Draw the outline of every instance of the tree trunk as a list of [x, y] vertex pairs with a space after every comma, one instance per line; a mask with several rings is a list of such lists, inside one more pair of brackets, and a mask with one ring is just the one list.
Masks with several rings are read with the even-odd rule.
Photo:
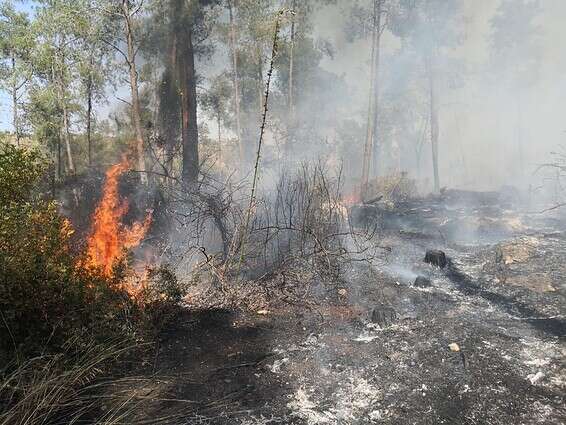
[[[370, 152], [373, 158], [373, 174], [378, 177], [379, 174], [379, 155], [381, 147], [379, 141], [379, 127], [380, 97], [380, 80], [379, 76], [380, 70], [381, 46], [381, 31], [383, 6], [384, 0], [377, 0], [376, 25], [377, 30], [376, 39], [374, 73], [374, 83], [373, 87], [374, 91], [373, 126], [373, 132], [372, 149]], [[371, 176], [371, 167], [370, 165], [369, 172]]]
[[264, 95], [263, 72], [263, 63], [261, 49], [261, 47], [258, 42], [256, 46], [257, 64], [258, 92], [259, 98], [258, 96], [259, 102], [259, 111], [262, 111], [264, 106]]
[[[92, 116], [93, 80], [91, 70], [89, 72], [86, 83], [87, 105], [86, 128], [86, 132], [88, 151], [88, 166], [91, 167], [92, 165], [92, 138], [91, 134], [92, 120]], [[94, 60], [91, 55], [89, 66], [92, 68], [94, 65]]]
[[[177, 98], [179, 93], [177, 81], [178, 73], [178, 65], [177, 61], [178, 53], [178, 41], [176, 27], [172, 25], [169, 43], [168, 63], [165, 72], [165, 76], [163, 81], [160, 104], [160, 108], [166, 106], [165, 111], [160, 111], [162, 131], [165, 136], [165, 165], [168, 175], [171, 175], [173, 171], [174, 158], [177, 145], [177, 139], [180, 126], [178, 105], [172, 108], [170, 103], [179, 101]], [[171, 20], [175, 22], [174, 15]], [[168, 183], [173, 184], [172, 179]]]
[[58, 134], [57, 137], [57, 144], [56, 148], [57, 152], [57, 180], [60, 181], [62, 177], [63, 171], [62, 151], [60, 134]]
[[236, 34], [236, 24], [233, 11], [237, 6], [234, 2], [234, 6], [230, 0], [228, 2], [230, 21], [230, 46], [232, 58], [234, 94], [235, 113], [236, 123], [236, 127], [238, 142], [240, 164], [242, 164], [245, 158], [245, 152], [242, 137], [241, 117], [240, 110], [240, 90], [239, 85], [238, 64], [236, 42], [237, 39]]
[[[58, 89], [59, 101], [62, 108], [62, 116], [63, 126], [62, 131], [67, 157], [67, 167], [70, 174], [74, 174], [75, 170], [71, 146], [69, 126], [69, 114], [65, 90], [64, 71], [66, 63], [65, 55], [60, 51], [60, 69], [58, 75]], [[62, 45], [66, 43], [63, 37]]]
[[70, 135], [69, 126], [69, 115], [67, 103], [64, 95], [62, 99], [63, 113], [63, 136], [65, 144], [67, 156], [68, 164], [68, 169], [71, 174], [75, 174], [75, 169], [74, 164], [71, 147]]
[[181, 71], [179, 77], [181, 92], [182, 129], [181, 133], [183, 150], [182, 177], [183, 182], [189, 185], [195, 184], [198, 180], [199, 168], [197, 109], [196, 78], [194, 56], [194, 52], [191, 29], [187, 29], [182, 45], [180, 46], [181, 56], [179, 63]]
[[141, 121], [141, 107], [139, 98], [138, 77], [135, 60], [136, 58], [136, 50], [134, 44], [134, 39], [128, 0], [122, 0], [122, 12], [125, 19], [125, 28], [127, 43], [127, 61], [129, 68], [132, 106], [132, 117], [134, 126], [136, 141], [136, 150], [138, 165], [138, 170], [140, 173], [140, 179], [143, 184], [147, 184], [148, 179], [146, 173], [143, 132]]
[[221, 119], [220, 115], [217, 115], [217, 129], [218, 139], [219, 149], [221, 152], [221, 143], [222, 139], [221, 126]]
[[16, 141], [18, 147], [20, 143], [20, 131], [19, 127], [18, 106], [18, 89], [16, 75], [16, 59], [12, 54], [11, 60], [12, 72], [12, 76], [13, 80], [11, 89], [13, 114], [12, 115], [12, 122], [14, 130]]
[[291, 144], [293, 138], [294, 120], [294, 47], [295, 49], [296, 23], [295, 17], [296, 11], [296, 0], [292, 0], [291, 6], [292, 10], [291, 24], [290, 45], [289, 68], [289, 76], [288, 99], [288, 123], [287, 140], [285, 145], [287, 154], [290, 152]]
[[372, 155], [374, 150], [373, 146], [375, 129], [377, 112], [376, 96], [377, 92], [377, 72], [380, 38], [381, 4], [381, 0], [374, 0], [373, 24], [372, 43], [370, 73], [370, 83], [367, 122], [367, 126], [366, 139], [364, 149], [362, 169], [362, 177], [360, 193], [362, 200], [367, 196]]
[[440, 189], [439, 166], [439, 152], [438, 148], [439, 130], [439, 119], [435, 77], [432, 64], [429, 64], [429, 73], [430, 95], [430, 126], [431, 136], [432, 156], [434, 179], [434, 192], [439, 193]]

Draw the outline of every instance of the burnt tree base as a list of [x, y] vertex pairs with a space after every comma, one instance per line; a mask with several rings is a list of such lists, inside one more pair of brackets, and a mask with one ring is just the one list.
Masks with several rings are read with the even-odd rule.
[[443, 269], [447, 266], [448, 262], [446, 255], [443, 251], [437, 250], [427, 250], [424, 261], [427, 263], [440, 268]]

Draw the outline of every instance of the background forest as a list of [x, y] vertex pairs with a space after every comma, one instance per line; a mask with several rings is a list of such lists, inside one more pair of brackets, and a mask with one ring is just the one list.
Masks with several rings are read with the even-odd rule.
[[490, 189], [503, 184], [527, 184], [537, 166], [562, 142], [564, 131], [560, 124], [560, 94], [564, 89], [564, 58], [551, 42], [562, 33], [556, 17], [564, 12], [561, 1], [510, 1], [448, 2], [428, 0], [340, 1], [306, 1], [297, 2], [263, 1], [199, 1], [100, 2], [96, 1], [3, 2], [2, 9], [2, 80], [6, 136], [38, 145], [51, 161], [56, 180], [112, 164], [126, 149], [136, 149], [137, 169], [171, 173], [194, 181], [203, 163], [226, 175], [250, 176], [256, 152], [276, 22], [280, 20], [267, 120], [263, 160], [265, 173], [302, 160], [323, 157], [334, 167], [343, 164], [347, 182], [404, 171], [418, 179], [425, 192], [446, 185]]

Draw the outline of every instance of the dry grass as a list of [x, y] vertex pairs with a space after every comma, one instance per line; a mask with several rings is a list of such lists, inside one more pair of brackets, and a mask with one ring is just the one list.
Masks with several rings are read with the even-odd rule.
[[111, 424], [128, 423], [123, 421], [139, 404], [133, 399], [121, 400], [118, 405], [104, 411], [108, 402], [103, 395], [112, 384], [112, 380], [104, 379], [104, 375], [108, 370], [108, 365], [131, 348], [119, 344], [103, 346], [93, 344], [79, 354], [74, 353], [75, 343], [69, 343], [66, 352], [55, 355], [46, 355], [32, 358], [18, 365], [8, 366], [1, 377], [0, 386], [0, 425], [31, 425], [88, 423]]
[[372, 180], [369, 184], [369, 198], [380, 196], [382, 196], [384, 201], [393, 203], [404, 202], [417, 196], [417, 187], [416, 182], [407, 175], [407, 173], [402, 172], [379, 177]]

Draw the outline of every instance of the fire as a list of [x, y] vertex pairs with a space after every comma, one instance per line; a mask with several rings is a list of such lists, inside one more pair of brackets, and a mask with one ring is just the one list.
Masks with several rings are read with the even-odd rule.
[[359, 192], [352, 192], [342, 198], [342, 203], [347, 207], [349, 207], [360, 202], [360, 197], [361, 199]]
[[145, 236], [152, 222], [152, 213], [148, 213], [143, 222], [136, 222], [130, 227], [125, 226], [121, 221], [129, 208], [128, 201], [120, 199], [118, 188], [119, 177], [129, 169], [129, 162], [125, 158], [119, 163], [109, 168], [106, 173], [106, 178], [102, 198], [99, 203], [94, 214], [91, 231], [88, 238], [86, 264], [90, 267], [99, 268], [108, 277], [113, 276], [113, 268], [116, 263], [124, 258], [127, 250], [137, 247]]

